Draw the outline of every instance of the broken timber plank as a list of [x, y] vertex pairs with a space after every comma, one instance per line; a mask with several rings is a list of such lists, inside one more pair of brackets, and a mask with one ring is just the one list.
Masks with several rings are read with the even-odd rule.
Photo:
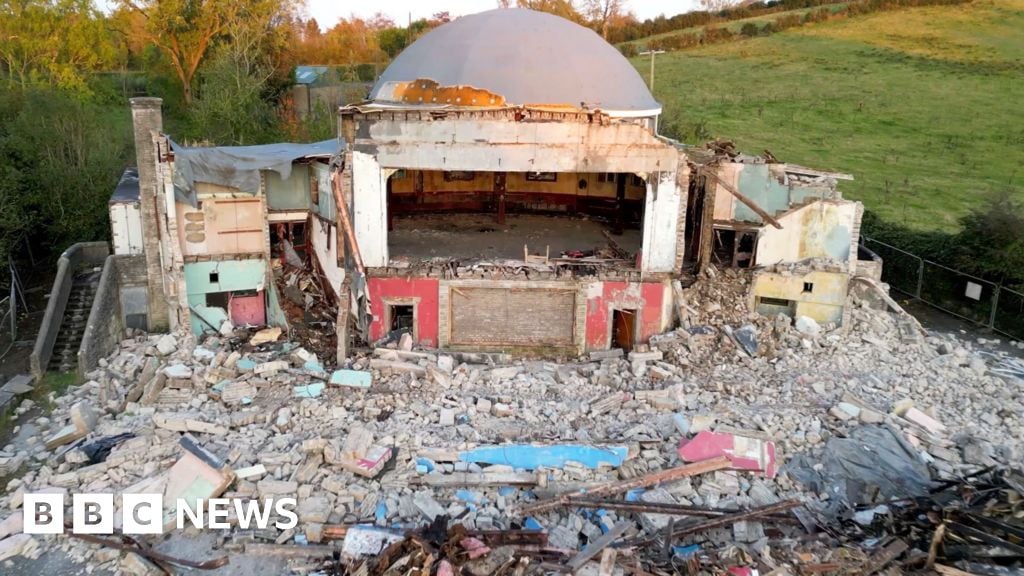
[[632, 489], [650, 486], [666, 482], [725, 469], [731, 466], [730, 461], [725, 456], [647, 474], [643, 476], [629, 480], [608, 482], [579, 492], [570, 492], [550, 500], [534, 503], [523, 507], [519, 510], [523, 515], [534, 514], [552, 509], [561, 506], [566, 502], [578, 498], [606, 496], [626, 492]]
[[[756, 508], [746, 511], [707, 520], [694, 524], [686, 525], [676, 529], [671, 534], [672, 538], [677, 538], [717, 528], [726, 527], [741, 521], [764, 517], [773, 514], [786, 511], [802, 504], [798, 499], [791, 499], [785, 501]], [[635, 545], [645, 545], [655, 542], [657, 537], [631, 543]]]
[[[742, 510], [714, 509], [697, 507], [684, 505], [655, 502], [645, 502], [639, 501], [635, 502], [599, 499], [573, 499], [563, 504], [564, 506], [580, 508], [614, 510], [627, 512], [674, 515], [680, 515], [714, 518], [745, 512]], [[797, 522], [797, 519], [789, 516], [779, 516], [768, 515], [764, 517], [776, 520]]]
[[865, 576], [869, 576], [882, 570], [887, 565], [894, 560], [908, 549], [908, 545], [902, 539], [895, 539], [880, 550], [876, 552], [870, 557], [865, 565], [859, 573]]
[[252, 543], [245, 545], [244, 552], [246, 555], [259, 556], [275, 556], [285, 558], [318, 558], [331, 557], [336, 551], [340, 552], [340, 548], [326, 545], [313, 545], [301, 546], [272, 544]]
[[454, 473], [441, 474], [433, 473], [412, 479], [412, 483], [438, 487], [455, 486], [494, 486], [517, 485], [534, 485], [538, 482], [536, 473], [520, 472], [483, 472], [479, 473], [465, 472], [456, 472]]
[[589, 544], [568, 561], [567, 566], [574, 572], [579, 569], [622, 535], [629, 527], [632, 522], [621, 522], [614, 526], [605, 534], [601, 536]]

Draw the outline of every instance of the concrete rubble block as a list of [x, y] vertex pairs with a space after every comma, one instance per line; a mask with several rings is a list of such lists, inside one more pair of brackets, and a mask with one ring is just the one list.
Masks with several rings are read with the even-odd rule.
[[699, 433], [691, 440], [682, 439], [677, 451], [681, 459], [686, 462], [698, 462], [724, 456], [728, 458], [733, 469], [759, 472], [768, 478], [774, 478], [776, 473], [776, 454], [774, 442], [732, 434], [704, 431]]
[[341, 454], [341, 458], [360, 458], [366, 455], [373, 443], [373, 433], [364, 427], [356, 426], [351, 429], [345, 439]]
[[280, 431], [286, 430], [290, 427], [292, 412], [289, 407], [283, 407], [278, 410], [274, 423], [274, 426]]
[[624, 351], [620, 347], [607, 350], [596, 350], [589, 352], [589, 360], [599, 360], [616, 358], [620, 358], [624, 355]]
[[172, 364], [164, 367], [163, 372], [167, 377], [173, 380], [190, 380], [193, 374], [192, 368], [184, 364]]
[[617, 392], [595, 401], [590, 404], [590, 416], [596, 416], [612, 411], [631, 399], [632, 395], [627, 392]]
[[431, 380], [440, 387], [447, 388], [451, 387], [452, 383], [451, 371], [447, 371], [436, 365], [428, 365], [426, 371]]
[[251, 400], [257, 395], [257, 387], [248, 381], [236, 381], [225, 384], [220, 391], [220, 398], [223, 403], [231, 405], [240, 403], [247, 399]]
[[306, 523], [310, 522], [314, 523], [323, 524], [327, 522], [332, 506], [330, 500], [324, 496], [315, 496], [299, 500], [296, 512], [301, 522]]
[[[646, 503], [678, 504], [677, 500], [667, 489], [660, 487], [656, 487], [647, 490], [639, 495], [639, 501]], [[672, 518], [670, 515], [645, 513], [640, 515], [641, 523], [647, 531], [655, 531], [664, 530]]]
[[454, 361], [453, 357], [446, 355], [439, 355], [436, 363], [438, 368], [448, 373], [452, 373], [454, 369]]
[[294, 473], [294, 479], [301, 483], [308, 483], [313, 479], [323, 463], [324, 459], [322, 454], [308, 454]]
[[426, 375], [426, 368], [410, 362], [387, 360], [379, 358], [373, 358], [370, 362], [371, 369], [378, 370], [382, 372], [403, 373], [411, 374], [418, 377]]
[[500, 417], [507, 417], [515, 415], [515, 409], [510, 405], [506, 403], [498, 402], [492, 405], [491, 412], [493, 416]]
[[479, 414], [489, 414], [492, 407], [492, 403], [489, 399], [485, 398], [478, 398], [475, 405], [476, 409]]
[[413, 347], [413, 338], [411, 334], [407, 332], [403, 332], [400, 337], [398, 345], [398, 349], [405, 351], [411, 351]]
[[814, 319], [806, 316], [798, 316], [795, 321], [795, 329], [802, 334], [809, 336], [817, 336], [821, 331], [821, 327]]
[[21, 556], [32, 559], [38, 558], [42, 552], [38, 542], [31, 534], [16, 534], [0, 541], [0, 562], [17, 556]]
[[322, 454], [327, 446], [329, 441], [326, 438], [318, 437], [304, 440], [301, 445], [300, 448], [303, 453], [310, 454]]
[[270, 376], [282, 371], [287, 370], [291, 365], [285, 360], [278, 360], [257, 364], [253, 369], [253, 373], [257, 375], [265, 376]]
[[165, 388], [167, 377], [165, 373], [160, 372], [145, 385], [139, 401], [140, 405], [147, 406], [156, 403], [161, 393]]
[[70, 418], [71, 422], [77, 429], [86, 433], [90, 432], [95, 428], [98, 418], [98, 413], [88, 401], [79, 401], [72, 406], [70, 412]]
[[902, 414], [903, 418], [923, 428], [929, 432], [935, 434], [940, 434], [946, 431], [946, 426], [941, 422], [930, 416], [924, 412], [914, 407], [911, 407]]
[[178, 345], [177, 340], [173, 334], [165, 334], [158, 339], [155, 347], [158, 353], [163, 356], [168, 356], [177, 350]]
[[235, 469], [234, 472], [235, 476], [240, 480], [249, 480], [261, 478], [267, 474], [267, 468], [262, 464], [258, 464], [248, 467]]
[[256, 482], [257, 491], [260, 496], [295, 496], [299, 488], [299, 484], [294, 481], [286, 481], [267, 479], [263, 479]]
[[132, 552], [128, 552], [121, 560], [120, 565], [121, 570], [124, 574], [132, 576], [161, 576], [166, 573], [151, 561], [136, 553]]
[[631, 362], [640, 361], [650, 362], [651, 361], [659, 361], [663, 359], [663, 352], [659, 350], [654, 350], [656, 351], [642, 352], [633, 351], [629, 353], [627, 357]]
[[441, 408], [439, 414], [439, 424], [442, 426], [453, 426], [455, 423], [456, 414], [456, 410], [452, 408]]
[[13, 513], [2, 521], [0, 521], [0, 541], [12, 535], [22, 533], [24, 516], [22, 513]]
[[710, 430], [713, 425], [718, 421], [716, 415], [699, 414], [693, 416], [690, 420], [689, 433], [693, 434], [697, 434], [701, 432]]
[[181, 415], [154, 413], [151, 418], [156, 427], [179, 432], [191, 432], [208, 434], [221, 436], [229, 433], [226, 427]]
[[429, 491], [418, 491], [413, 496], [413, 503], [416, 508], [428, 521], [432, 521], [437, 517], [445, 514], [445, 510], [433, 497]]

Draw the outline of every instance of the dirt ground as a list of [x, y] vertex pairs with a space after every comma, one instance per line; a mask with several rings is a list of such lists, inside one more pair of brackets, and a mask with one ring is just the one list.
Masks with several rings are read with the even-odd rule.
[[[520, 215], [508, 215], [504, 225], [499, 225], [493, 215], [456, 214], [452, 215], [422, 215], [394, 218], [394, 229], [388, 233], [390, 257], [394, 259], [420, 260], [438, 257], [522, 259], [524, 243], [531, 253], [542, 255], [550, 248], [550, 257], [559, 257], [565, 251], [589, 251], [607, 247], [608, 239], [602, 231], [611, 229], [607, 224], [595, 220], [564, 216]], [[622, 235], [611, 237], [622, 249], [634, 254], [642, 247], [642, 232], [638, 229], [625, 229]]]

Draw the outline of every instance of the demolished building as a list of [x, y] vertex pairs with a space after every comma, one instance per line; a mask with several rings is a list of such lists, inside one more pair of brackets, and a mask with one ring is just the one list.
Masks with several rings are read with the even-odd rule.
[[823, 323], [842, 324], [849, 279], [856, 273], [861, 204], [843, 199], [835, 184], [846, 176], [744, 155], [724, 147], [690, 148], [657, 133], [661, 108], [633, 67], [617, 50], [586, 29], [546, 13], [512, 8], [467, 16], [433, 30], [401, 53], [382, 75], [364, 102], [339, 109], [338, 139], [317, 144], [198, 148], [178, 147], [162, 130], [159, 99], [132, 100], [139, 163], [140, 219], [156, 226], [142, 226], [149, 277], [149, 325], [152, 330], [189, 324], [194, 332], [220, 331], [225, 325], [291, 325], [333, 320], [338, 358], [346, 357], [350, 341], [376, 342], [406, 331], [421, 346], [569, 356], [611, 348], [631, 349], [675, 325], [678, 287], [689, 283], [710, 265], [759, 268], [749, 296], [754, 309], [767, 314], [805, 315]]

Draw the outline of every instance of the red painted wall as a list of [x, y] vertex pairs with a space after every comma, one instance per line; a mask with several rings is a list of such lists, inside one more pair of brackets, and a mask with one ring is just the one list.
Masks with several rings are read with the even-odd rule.
[[370, 336], [373, 341], [385, 336], [384, 318], [385, 314], [384, 298], [404, 298], [419, 297], [419, 301], [416, 310], [416, 329], [420, 345], [434, 347], [438, 346], [438, 298], [439, 282], [435, 279], [377, 278], [368, 278], [367, 283], [374, 319], [370, 326]]
[[645, 342], [652, 336], [660, 332], [664, 289], [662, 283], [639, 283], [639, 290], [635, 283], [630, 290], [626, 282], [603, 282], [601, 295], [587, 300], [586, 323], [586, 346], [588, 350], [606, 349], [608, 345], [612, 309], [636, 309], [640, 315], [638, 331], [640, 341]]

